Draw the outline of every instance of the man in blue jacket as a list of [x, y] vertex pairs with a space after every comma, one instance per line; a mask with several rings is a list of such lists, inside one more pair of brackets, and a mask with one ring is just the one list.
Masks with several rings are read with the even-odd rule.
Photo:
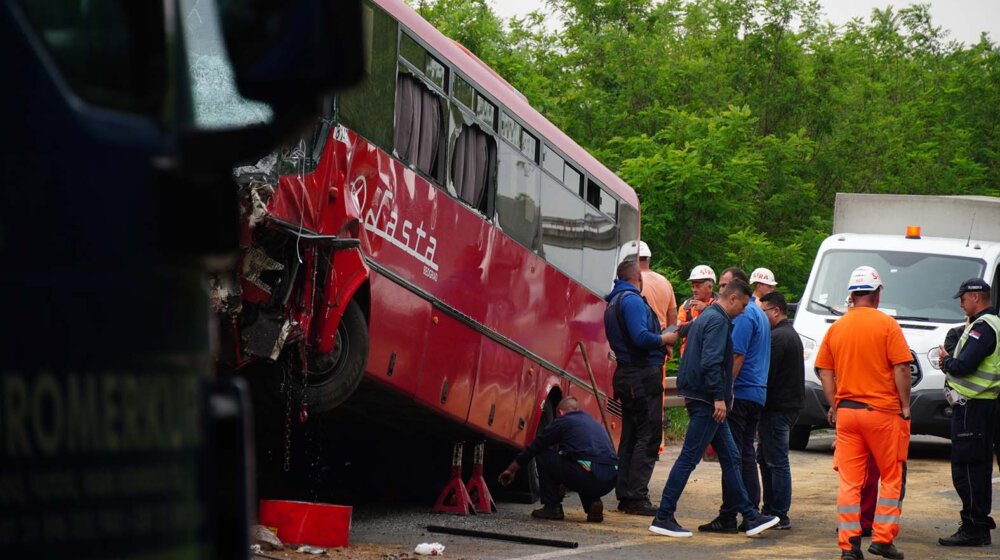
[[[727, 415], [726, 421], [737, 447], [742, 463], [742, 480], [750, 502], [755, 507], [759, 507], [761, 490], [760, 486], [755, 445], [759, 419], [765, 403], [770, 360], [770, 326], [767, 318], [752, 295], [746, 309], [732, 321], [733, 365], [732, 369], [733, 385], [733, 402]], [[727, 487], [724, 482], [722, 490], [723, 502], [718, 516], [710, 522], [698, 527], [699, 531], [712, 532], [735, 533], [739, 531], [736, 519], [738, 512], [734, 504], [735, 497], [733, 488]], [[734, 267], [725, 270], [720, 277], [719, 288], [723, 288], [735, 279], [749, 283], [748, 277], [742, 269]]]
[[686, 350], [678, 374], [678, 394], [685, 398], [689, 421], [682, 449], [669, 475], [663, 490], [660, 506], [649, 528], [651, 532], [672, 537], [692, 537], [691, 531], [681, 526], [674, 517], [678, 501], [691, 473], [700, 461], [708, 445], [712, 444], [718, 455], [723, 471], [724, 486], [734, 490], [734, 506], [743, 516], [743, 530], [747, 536], [753, 536], [777, 524], [778, 517], [760, 514], [749, 500], [742, 480], [739, 454], [728, 425], [725, 421], [732, 399], [732, 383], [733, 347], [731, 337], [732, 325], [731, 320], [742, 313], [749, 301], [751, 290], [747, 283], [739, 279], [732, 279], [720, 294], [720, 298], [702, 313], [693, 323], [688, 335]]
[[641, 295], [642, 279], [640, 267], [634, 259], [627, 259], [618, 266], [614, 288], [606, 298], [608, 304], [604, 317], [606, 334], [617, 363], [613, 379], [614, 396], [621, 401], [623, 413], [621, 438], [619, 446], [619, 477], [615, 487], [619, 511], [630, 514], [653, 515], [656, 509], [649, 500], [648, 483], [658, 457], [659, 446], [662, 438], [663, 394], [662, 370], [668, 348], [676, 342], [676, 332], [661, 333], [658, 319]]
[[579, 409], [579, 401], [571, 396], [563, 399], [557, 407], [557, 418], [547, 425], [499, 476], [499, 482], [505, 486], [509, 485], [520, 468], [534, 458], [538, 469], [540, 494], [543, 507], [532, 512], [532, 518], [559, 520], [564, 518], [560, 485], [578, 493], [589, 522], [603, 522], [603, 504], [600, 498], [608, 493], [614, 487], [618, 471], [618, 460], [608, 433], [593, 417]]

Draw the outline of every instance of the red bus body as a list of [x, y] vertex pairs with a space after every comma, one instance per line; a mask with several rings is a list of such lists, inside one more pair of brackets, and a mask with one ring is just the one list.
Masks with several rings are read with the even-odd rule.
[[[367, 319], [369, 348], [364, 375], [390, 391], [405, 395], [431, 411], [509, 445], [522, 446], [533, 439], [547, 398], [553, 393], [578, 397], [584, 409], [600, 419], [600, 408], [610, 408], [607, 420], [616, 440], [620, 431], [620, 411], [610, 399], [613, 366], [603, 328], [604, 294], [586, 287], [501, 230], [496, 220], [472, 208], [390, 153], [343, 125], [331, 126], [315, 170], [307, 174], [282, 176], [266, 205], [269, 219], [311, 235], [359, 239], [360, 247], [333, 250], [328, 274], [308, 278], [299, 307], [310, 311], [301, 318], [311, 324], [308, 347], [315, 352], [331, 352], [342, 313], [351, 300], [361, 303]], [[598, 183], [635, 217], [634, 225], [622, 224], [614, 246], [638, 236], [638, 200], [633, 190], [529, 106], [523, 97], [467, 51], [437, 32], [402, 1], [377, 0], [373, 3], [398, 22], [401, 28], [475, 87], [546, 146], [557, 151], [588, 179]], [[245, 273], [240, 283], [245, 305], [267, 297]], [[593, 387], [577, 342], [582, 342], [590, 360], [597, 387]], [[609, 292], [617, 258], [606, 267], [606, 288]], [[304, 250], [301, 256], [305, 267], [321, 253]], [[542, 221], [542, 233], [560, 227], [559, 220]], [[252, 250], [251, 224], [246, 225], [245, 250]]]

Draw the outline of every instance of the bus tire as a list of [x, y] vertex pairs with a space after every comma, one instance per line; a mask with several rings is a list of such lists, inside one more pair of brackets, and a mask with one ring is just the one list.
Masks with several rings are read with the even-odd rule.
[[790, 431], [789, 438], [789, 448], [793, 450], [805, 450], [809, 441], [811, 433], [811, 426], [803, 425], [793, 425]]
[[[348, 304], [338, 326], [334, 348], [329, 354], [318, 356], [308, 356], [305, 368], [301, 364], [299, 348], [295, 346], [287, 347], [282, 359], [291, 360], [292, 379], [289, 388], [292, 392], [292, 402], [301, 402], [303, 384], [309, 413], [323, 413], [334, 409], [348, 399], [355, 391], [362, 381], [369, 350], [369, 337], [366, 318], [359, 304], [352, 299]], [[279, 394], [282, 380], [280, 373], [272, 378], [274, 394]], [[301, 373], [307, 373], [306, 382], [302, 383]]]
[[[536, 462], [533, 458], [525, 467], [527, 482], [531, 503], [537, 502], [540, 498], [540, 482]], [[555, 418], [554, 407], [550, 399], [546, 399], [542, 411], [535, 437]]]

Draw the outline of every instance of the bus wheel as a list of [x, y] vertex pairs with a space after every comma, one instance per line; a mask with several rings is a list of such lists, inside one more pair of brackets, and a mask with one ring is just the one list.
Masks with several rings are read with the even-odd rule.
[[[536, 462], [533, 458], [526, 466], [526, 475], [531, 503], [534, 503], [540, 499], [540, 483]], [[555, 417], [554, 411], [554, 407], [551, 400], [547, 399], [543, 406], [542, 413], [536, 433], [536, 437]]]
[[[348, 304], [337, 330], [334, 348], [329, 354], [308, 356], [305, 370], [306, 375], [306, 399], [311, 413], [321, 413], [334, 409], [352, 395], [362, 380], [369, 349], [369, 339], [367, 325], [363, 311], [355, 301], [351, 300]], [[289, 349], [289, 357], [298, 362], [298, 349]]]
[[789, 448], [793, 450], [803, 450], [807, 448], [811, 433], [811, 426], [803, 425], [793, 425], [790, 431], [789, 438]]

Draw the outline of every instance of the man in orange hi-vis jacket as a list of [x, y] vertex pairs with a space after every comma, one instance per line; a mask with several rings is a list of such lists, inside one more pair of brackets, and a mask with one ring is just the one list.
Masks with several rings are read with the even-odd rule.
[[912, 356], [898, 323], [890, 316], [877, 310], [883, 285], [877, 270], [863, 265], [853, 271], [848, 287], [852, 305], [846, 314], [831, 325], [821, 345], [815, 362], [827, 401], [832, 404], [828, 414], [829, 423], [836, 426], [836, 445], [833, 468], [839, 472], [839, 488], [837, 500], [838, 524], [838, 543], [842, 553], [841, 558], [862, 559], [860, 514], [861, 490], [868, 468], [869, 454], [875, 458], [881, 478], [869, 553], [893, 559], [903, 559], [903, 554], [895, 546], [905, 486], [905, 465], [909, 443], [910, 391], [911, 381], [909, 365]]

